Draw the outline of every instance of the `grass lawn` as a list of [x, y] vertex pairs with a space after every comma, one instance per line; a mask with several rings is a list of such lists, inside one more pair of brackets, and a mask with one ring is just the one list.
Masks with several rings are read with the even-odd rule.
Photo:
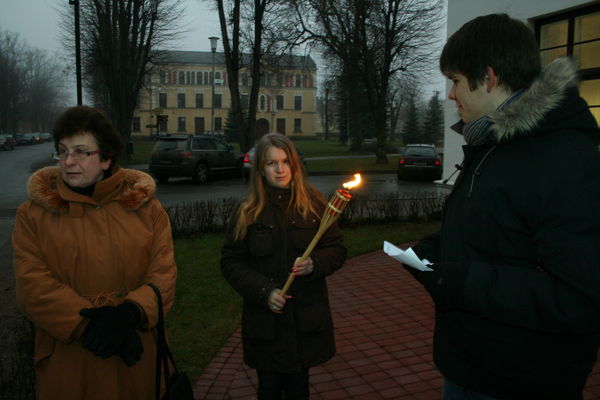
[[397, 172], [399, 156], [388, 156], [388, 164], [375, 164], [375, 157], [367, 158], [345, 158], [321, 160], [308, 160], [306, 163], [308, 173], [319, 173], [336, 171], [345, 172], [362, 172], [366, 171]]
[[[300, 152], [306, 157], [333, 156], [340, 156], [347, 155], [351, 153], [346, 145], [339, 142], [339, 140], [331, 140], [309, 139], [295, 140], [294, 143], [299, 152]], [[358, 155], [363, 153], [354, 153]]]
[[155, 140], [132, 140], [133, 148], [133, 152], [131, 158], [128, 162], [124, 163], [124, 165], [149, 164], [149, 156], [156, 142]]
[[[167, 323], [171, 348], [179, 367], [187, 372], [192, 380], [196, 379], [225, 341], [240, 326], [241, 298], [227, 283], [221, 275], [219, 267], [220, 252], [223, 240], [223, 233], [214, 233], [192, 238], [176, 238], [175, 243], [175, 252], [178, 269], [177, 291], [174, 306], [168, 316]], [[349, 258], [382, 248], [383, 239], [399, 244], [414, 241], [429, 233], [439, 229], [439, 221], [427, 222], [405, 222], [343, 229], [344, 239]]]
[[[368, 171], [396, 172], [397, 168], [398, 156], [388, 156], [388, 164], [375, 164], [375, 158], [348, 158], [324, 160], [313, 160], [307, 161], [308, 174], [335, 171], [345, 172]], [[362, 153], [350, 152], [346, 146], [342, 145], [336, 140], [323, 141], [318, 139], [311, 139], [309, 140], [299, 140], [295, 141], [297, 148], [307, 157], [334, 156], [342, 156], [364, 154], [371, 154], [367, 152]], [[132, 142], [133, 144], [133, 153], [130, 161], [122, 164], [127, 165], [148, 164], [149, 160], [149, 156], [156, 142], [153, 140], [136, 140]], [[234, 149], [239, 150], [239, 143], [233, 143]]]

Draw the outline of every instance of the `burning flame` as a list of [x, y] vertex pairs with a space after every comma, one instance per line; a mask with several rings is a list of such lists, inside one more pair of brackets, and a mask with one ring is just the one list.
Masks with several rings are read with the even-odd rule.
[[357, 173], [357, 174], [354, 175], [354, 179], [355, 180], [344, 183], [343, 182], [343, 187], [349, 190], [357, 186], [361, 183], [361, 175]]

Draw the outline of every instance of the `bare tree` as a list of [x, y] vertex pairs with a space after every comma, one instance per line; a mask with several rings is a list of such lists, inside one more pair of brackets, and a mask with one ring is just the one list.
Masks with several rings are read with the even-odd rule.
[[[219, 16], [229, 88], [231, 97], [231, 117], [235, 120], [233, 124], [239, 131], [241, 151], [247, 151], [254, 144], [256, 133], [256, 117], [258, 106], [259, 90], [265, 76], [278, 72], [282, 62], [298, 38], [289, 36], [298, 33], [284, 28], [284, 22], [289, 20], [286, 13], [288, 9], [282, 2], [274, 0], [254, 0], [250, 1], [234, 0], [209, 0], [216, 6]], [[243, 102], [240, 90], [239, 74], [242, 69], [248, 70], [250, 78], [250, 90], [247, 102]]]
[[60, 67], [60, 63], [57, 59], [49, 57], [46, 52], [36, 49], [31, 49], [24, 54], [23, 65], [25, 81], [25, 93], [26, 97], [24, 105], [24, 118], [27, 120], [32, 131], [50, 131], [52, 125], [55, 118], [66, 104], [66, 97], [64, 84], [65, 78]]
[[[129, 141], [131, 133], [131, 124], [139, 93], [150, 73], [153, 57], [160, 57], [160, 52], [152, 52], [158, 47], [177, 37], [177, 21], [181, 14], [181, 0], [80, 0], [81, 25], [82, 61], [86, 86], [92, 93], [92, 97], [104, 107], [125, 142]], [[68, 20], [63, 24], [65, 37], [71, 37], [72, 23]], [[65, 43], [72, 52], [72, 40]], [[130, 158], [126, 151], [123, 157]]]
[[[338, 58], [343, 67], [345, 82], [342, 82], [351, 97], [366, 96], [368, 103], [368, 111], [377, 136], [377, 160], [382, 163], [387, 162], [386, 149], [389, 92], [391, 79], [398, 74], [411, 76], [426, 71], [435, 49], [434, 44], [435, 37], [440, 21], [441, 2], [437, 0], [291, 0], [290, 2], [305, 39], [319, 46], [327, 55]], [[357, 78], [362, 82], [363, 93], [352, 92]]]
[[20, 40], [17, 34], [6, 31], [0, 33], [0, 94], [0, 132], [15, 133], [20, 130], [48, 131], [54, 119], [64, 104], [66, 97], [63, 86], [65, 81], [59, 61], [55, 58], [51, 58], [47, 53], [41, 50], [29, 47], [26, 43]]
[[0, 132], [4, 133], [8, 132], [12, 133], [16, 132], [18, 122], [21, 117], [21, 105], [23, 101], [23, 90], [24, 82], [23, 71], [21, 67], [24, 45], [19, 39], [17, 34], [7, 31], [2, 31], [0, 34], [0, 94]]
[[406, 78], [408, 77], [398, 76], [392, 79], [390, 83], [390, 90], [388, 98], [388, 105], [390, 137], [402, 135], [398, 131], [398, 124], [401, 118], [402, 111], [406, 108], [406, 103], [419, 92], [419, 86], [420, 82], [418, 77], [411, 77], [411, 80]]

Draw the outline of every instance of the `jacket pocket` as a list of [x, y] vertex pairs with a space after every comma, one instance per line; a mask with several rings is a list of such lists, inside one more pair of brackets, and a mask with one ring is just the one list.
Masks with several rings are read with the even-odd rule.
[[319, 223], [316, 219], [311, 219], [307, 221], [297, 221], [299, 220], [292, 221], [292, 232], [294, 247], [297, 249], [304, 251], [308, 246], [316, 233], [318, 229]]
[[299, 306], [297, 312], [297, 316], [298, 330], [303, 333], [313, 333], [322, 332], [328, 329], [332, 329], [332, 321], [329, 307], [327, 302], [320, 302], [314, 304]]
[[242, 316], [242, 331], [248, 338], [264, 340], [273, 340], [276, 336], [276, 315], [268, 310], [257, 307], [245, 305]]
[[34, 365], [36, 366], [43, 360], [49, 357], [53, 354], [55, 345], [55, 339], [45, 332], [40, 329], [41, 328], [36, 328], [35, 333]]
[[274, 251], [273, 234], [273, 227], [260, 223], [254, 223], [248, 226], [248, 243], [250, 254], [259, 257], [271, 255]]

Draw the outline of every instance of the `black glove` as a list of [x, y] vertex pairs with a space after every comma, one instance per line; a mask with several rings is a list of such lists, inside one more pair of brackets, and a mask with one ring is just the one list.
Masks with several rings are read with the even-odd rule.
[[443, 262], [428, 265], [434, 271], [420, 271], [407, 267], [411, 273], [425, 288], [430, 294], [438, 309], [450, 309], [460, 307], [464, 300], [464, 288], [466, 279], [467, 267], [465, 263]]
[[143, 346], [140, 338], [137, 332], [133, 331], [122, 343], [117, 350], [116, 354], [124, 361], [127, 366], [132, 366], [140, 360], [143, 352]]
[[80, 310], [80, 315], [91, 320], [83, 333], [83, 347], [89, 350], [99, 357], [107, 358], [115, 354], [123, 342], [132, 334], [139, 323], [141, 318], [140, 312], [137, 306], [127, 301], [116, 306], [106, 306], [94, 308], [89, 308]]

